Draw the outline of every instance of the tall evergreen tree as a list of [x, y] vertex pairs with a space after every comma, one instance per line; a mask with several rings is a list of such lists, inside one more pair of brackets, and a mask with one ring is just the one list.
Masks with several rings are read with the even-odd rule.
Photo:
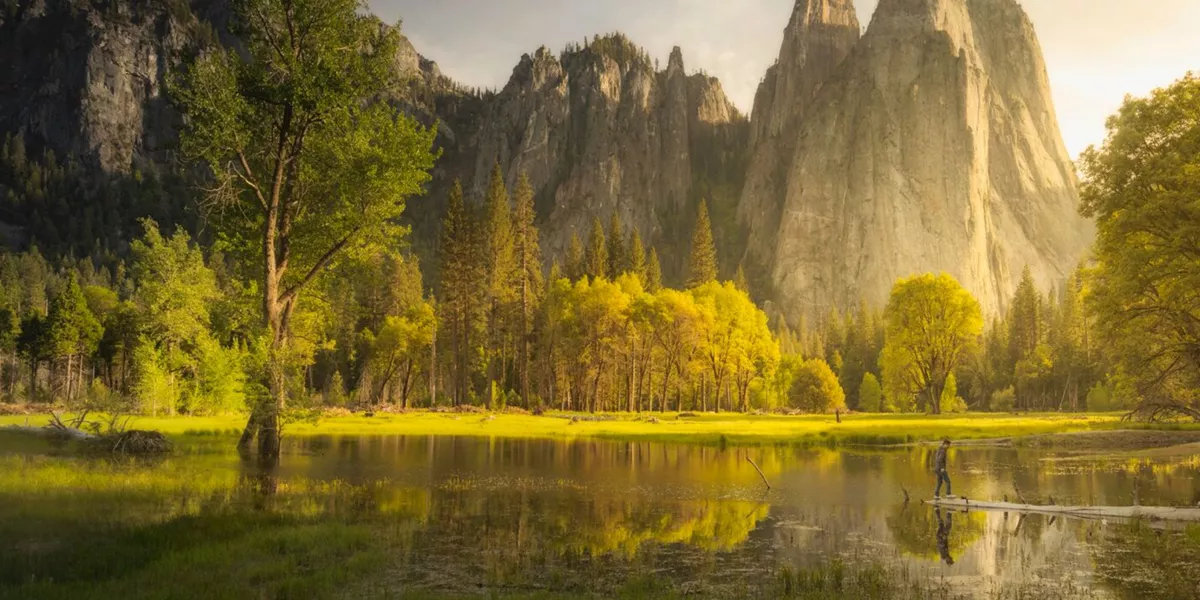
[[642, 283], [644, 287], [647, 282], [647, 259], [645, 249], [639, 231], [635, 228], [632, 233], [629, 251], [629, 266], [628, 271], [636, 276]]
[[519, 313], [518, 345], [519, 351], [519, 375], [522, 400], [528, 407], [532, 399], [530, 364], [530, 341], [537, 302], [537, 294], [543, 288], [539, 236], [534, 222], [535, 216], [533, 191], [526, 174], [522, 172], [515, 191], [515, 209], [513, 215], [513, 226], [516, 256], [516, 285], [519, 295], [518, 307]]
[[716, 253], [706, 201], [701, 201], [699, 208], [692, 238], [691, 247], [688, 264], [687, 287], [691, 289], [717, 279], [718, 273]]
[[1021, 280], [1016, 291], [1009, 313], [1009, 327], [1010, 359], [1014, 365], [1035, 351], [1041, 339], [1041, 307], [1042, 301], [1035, 287], [1029, 267], [1025, 266]]
[[745, 273], [743, 264], [739, 263], [734, 280], [735, 287], [750, 296], [749, 284]]
[[513, 285], [516, 262], [514, 254], [513, 222], [508, 195], [500, 166], [497, 161], [492, 169], [486, 199], [484, 242], [485, 254], [482, 258], [487, 266], [488, 340], [487, 364], [489, 381], [488, 398], [489, 406], [496, 400], [492, 396], [500, 385], [501, 393], [505, 387], [502, 380], [506, 372], [511, 324], [506, 321], [507, 310], [516, 298], [516, 290]]
[[645, 287], [648, 292], [655, 293], [662, 289], [662, 279], [661, 266], [656, 248], [651, 248], [650, 255], [646, 270]]
[[629, 270], [628, 249], [625, 244], [624, 235], [624, 227], [618, 213], [613, 211], [611, 218], [608, 236], [608, 274], [614, 279]]
[[477, 343], [481, 315], [484, 275], [478, 247], [478, 228], [464, 203], [460, 181], [455, 181], [448, 196], [447, 211], [443, 221], [441, 236], [441, 301], [439, 305], [443, 313], [442, 320], [450, 338], [453, 400], [457, 406], [469, 400], [470, 381], [473, 370], [473, 344]]
[[608, 249], [603, 225], [599, 218], [594, 218], [585, 257], [585, 263], [584, 270], [586, 275], [593, 278], [598, 277], [608, 277]]
[[46, 320], [46, 328], [51, 356], [66, 359], [65, 394], [68, 400], [73, 399], [78, 391], [77, 372], [82, 372], [81, 364], [84, 357], [95, 351], [102, 334], [100, 323], [88, 308], [76, 274], [73, 270], [68, 279], [66, 287], [51, 301], [49, 313]]
[[577, 233], [572, 232], [565, 259], [566, 263], [564, 276], [573, 281], [577, 281], [585, 275], [585, 257], [582, 243]]

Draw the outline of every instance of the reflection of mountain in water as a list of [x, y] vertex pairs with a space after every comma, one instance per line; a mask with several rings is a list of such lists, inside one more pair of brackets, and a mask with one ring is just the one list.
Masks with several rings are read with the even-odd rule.
[[[1041, 585], [1065, 581], [1087, 597], [1098, 580], [1118, 590], [1135, 584], [1119, 578], [1122, 565], [1131, 565], [1137, 578], [1156, 577], [1159, 598], [1184, 588], [1179, 565], [1200, 564], [1200, 551], [1189, 550], [1185, 533], [1115, 536], [1125, 530], [1089, 523], [993, 513], [956, 514], [942, 549], [935, 512], [915, 501], [903, 508], [901, 485], [917, 496], [932, 481], [918, 450], [859, 452], [788, 448], [740, 450], [623, 443], [419, 438], [295, 439], [280, 468], [269, 472], [222, 454], [185, 455], [147, 466], [0, 457], [0, 539], [37, 566], [20, 570], [20, 577], [57, 575], [55, 565], [85, 563], [117, 540], [180, 539], [174, 552], [186, 554], [193, 544], [213, 543], [212, 531], [228, 537], [218, 542], [239, 550], [262, 534], [285, 540], [327, 527], [352, 552], [376, 558], [389, 586], [466, 593], [487, 589], [614, 590], [633, 573], [650, 573], [671, 590], [698, 589], [707, 595], [739, 597], [775, 579], [783, 568], [813, 574], [836, 564], [864, 566], [881, 564], [950, 583], [968, 598], [1000, 588], [1021, 591], [1028, 597], [1043, 597]], [[973, 495], [999, 496], [1016, 479], [1025, 494], [1067, 499], [1100, 491], [1113, 497], [1132, 496], [1135, 480], [1146, 503], [1184, 502], [1195, 493], [1196, 469], [1185, 466], [1170, 470], [1056, 467], [1034, 452], [983, 449], [959, 451], [954, 457], [955, 487]], [[768, 494], [745, 459], [748, 454], [765, 469], [773, 487]], [[303, 550], [285, 546], [284, 557]]]

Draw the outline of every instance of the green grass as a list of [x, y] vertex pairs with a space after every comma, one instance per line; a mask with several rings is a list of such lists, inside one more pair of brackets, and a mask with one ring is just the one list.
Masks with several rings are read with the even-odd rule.
[[[710, 414], [682, 418], [672, 413], [657, 415], [657, 424], [630, 414], [614, 414], [615, 420], [571, 422], [560, 414], [532, 415], [412, 412], [405, 414], [382, 414], [371, 417], [358, 415], [323, 418], [318, 424], [292, 424], [285, 429], [285, 435], [416, 435], [524, 438], [586, 438], [625, 441], [649, 441], [712, 445], [885, 445], [937, 440], [946, 437], [957, 440], [977, 440], [1128, 427], [1114, 414], [1044, 414], [1010, 415], [1003, 414], [921, 415], [846, 415], [840, 424], [830, 415], [780, 416], [776, 415]], [[176, 437], [236, 437], [245, 421], [242, 415], [208, 417], [139, 417], [132, 420], [131, 427], [157, 430]], [[47, 422], [48, 416], [0, 416], [0, 425]]]

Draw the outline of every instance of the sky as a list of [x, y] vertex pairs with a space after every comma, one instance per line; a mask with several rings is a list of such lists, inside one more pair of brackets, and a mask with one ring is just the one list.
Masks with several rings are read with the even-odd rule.
[[[570, 42], [613, 31], [621, 31], [665, 65], [672, 46], [681, 46], [687, 71], [704, 71], [719, 78], [728, 96], [745, 114], [750, 112], [756, 87], [767, 67], [775, 60], [795, 0], [368, 0], [371, 9], [388, 22], [403, 19], [403, 30], [421, 54], [437, 62], [445, 74], [467, 85], [501, 89], [522, 55], [544, 45], [557, 52]], [[1188, 70], [1200, 70], [1200, 0], [1021, 0], [1037, 31], [1047, 63], [1059, 123], [1069, 152], [1073, 158], [1090, 145], [1104, 142], [1106, 118], [1117, 110], [1126, 94], [1144, 95], [1183, 76]], [[860, 21], [866, 26], [878, 0], [855, 0]]]

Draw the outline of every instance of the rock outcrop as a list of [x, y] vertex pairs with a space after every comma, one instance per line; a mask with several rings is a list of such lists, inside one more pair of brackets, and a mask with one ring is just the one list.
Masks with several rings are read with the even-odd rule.
[[596, 216], [607, 223], [610, 213], [618, 213], [627, 227], [637, 227], [646, 240], [670, 247], [678, 246], [690, 224], [691, 207], [703, 196], [713, 203], [733, 207], [740, 182], [747, 123], [727, 99], [717, 79], [685, 71], [680, 50], [675, 47], [664, 70], [659, 71], [646, 53], [621, 35], [597, 38], [585, 47], [570, 47], [558, 58], [544, 48], [522, 58], [504, 89], [490, 103], [478, 141], [477, 161], [470, 181], [477, 196], [482, 195], [490, 169], [498, 160], [512, 186], [521, 172], [527, 173], [537, 196], [547, 257], [562, 253], [574, 232], [584, 240]]
[[1072, 167], [1059, 133], [1041, 52], [1029, 19], [1014, 0], [881, 0], [869, 29], [831, 78], [824, 83], [802, 121], [793, 163], [787, 172], [787, 192], [775, 245], [772, 274], [777, 298], [786, 314], [824, 314], [832, 307], [850, 307], [861, 299], [882, 306], [896, 278], [919, 272], [944, 271], [956, 276], [991, 313], [1003, 308], [1015, 289], [1023, 267], [1027, 264], [1043, 289], [1062, 281], [1079, 261], [1092, 234], [1090, 225], [1076, 214], [1077, 191]]
[[186, 52], [193, 51], [202, 40], [215, 40], [211, 26], [197, 19], [185, 3], [157, 2], [132, 3], [50, 0], [21, 1], [0, 23], [0, 92], [0, 132], [23, 135], [30, 149], [49, 149], [61, 156], [71, 155], [110, 174], [126, 174], [133, 169], [151, 169], [164, 163], [176, 137], [177, 118], [165, 96], [166, 75]]
[[786, 29], [777, 61], [767, 71], [756, 92], [751, 120], [750, 154], [745, 183], [738, 207], [738, 222], [751, 233], [747, 240], [746, 248], [750, 271], [761, 284], [774, 251], [778, 223], [787, 187], [787, 173], [793, 162], [795, 149], [803, 116], [812, 106], [816, 94], [849, 54], [860, 36], [860, 26], [852, 0], [798, 0]]

